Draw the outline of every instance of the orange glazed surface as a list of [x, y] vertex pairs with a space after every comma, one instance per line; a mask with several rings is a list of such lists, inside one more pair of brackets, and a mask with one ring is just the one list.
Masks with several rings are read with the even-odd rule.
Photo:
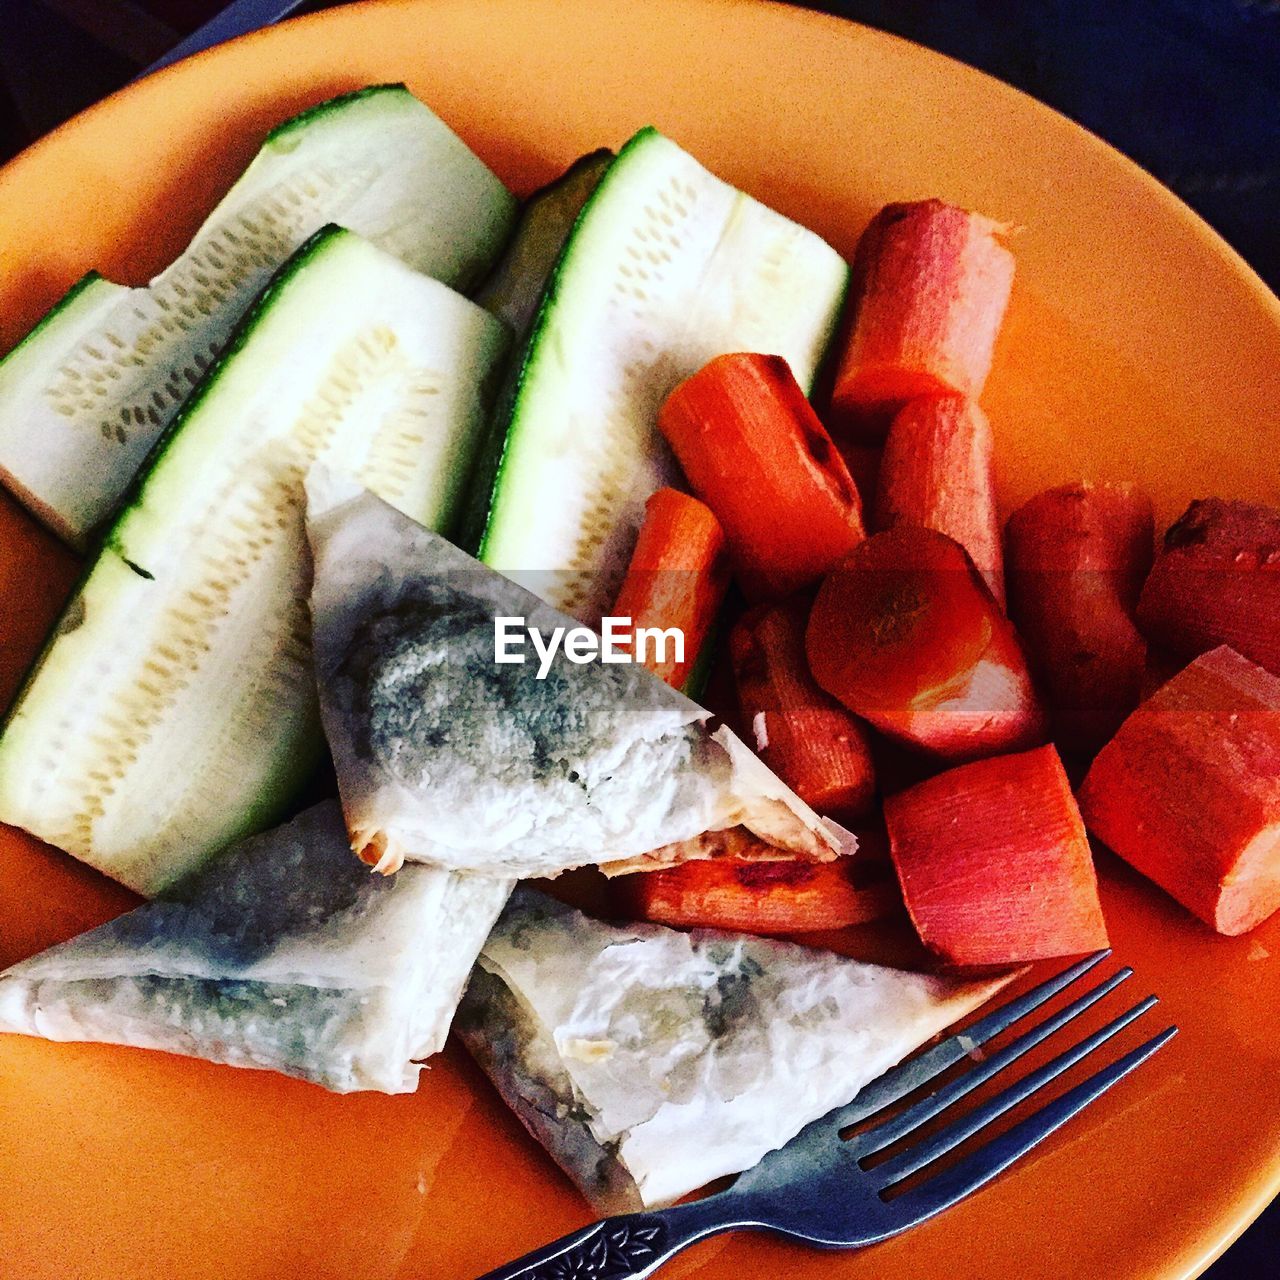
[[[308, 104], [367, 83], [404, 79], [521, 193], [547, 181], [578, 155], [655, 123], [727, 179], [812, 227], [848, 256], [872, 213], [886, 202], [937, 197], [1021, 226], [1014, 291], [981, 403], [992, 422], [1002, 515], [1044, 487], [1080, 479], [1137, 479], [1152, 492], [1161, 528], [1212, 484], [1223, 496], [1273, 500], [1280, 305], [1219, 239], [1147, 175], [1063, 118], [976, 72], [898, 40], [831, 18], [750, 0], [647, 0], [643, 23], [632, 0], [406, 0], [341, 7], [218, 50], [133, 87], [62, 129], [0, 172], [0, 349], [14, 343], [86, 268], [140, 283], [172, 259], [272, 125]], [[590, 1212], [466, 1059], [453, 1048], [434, 1062], [414, 1096], [332, 1095], [297, 1081], [157, 1054], [0, 1037], [0, 1254], [6, 1274], [29, 1280], [259, 1280], [462, 1280], [587, 1221]], [[1182, 1032], [1150, 1063], [991, 1187], [906, 1236], [856, 1255], [813, 1253], [760, 1236], [709, 1241], [669, 1268], [671, 1280], [770, 1275], [796, 1280], [1064, 1280], [1184, 1280], [1218, 1254], [1280, 1187], [1280, 919], [1236, 940], [1221, 938], [1114, 856], [1099, 857], [1102, 900], [1115, 953]], [[59, 853], [10, 831], [0, 834], [0, 962], [12, 962], [123, 910], [132, 898]], [[7, 698], [72, 580], [76, 565], [11, 504], [0, 500], [0, 683]], [[872, 926], [820, 939], [869, 956], [905, 960], [915, 955], [904, 933]], [[1090, 1014], [1090, 1029], [1113, 1017], [1115, 995]]]

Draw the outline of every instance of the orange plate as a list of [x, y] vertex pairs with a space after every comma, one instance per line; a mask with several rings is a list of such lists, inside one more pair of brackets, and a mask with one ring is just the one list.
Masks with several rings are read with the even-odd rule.
[[[1164, 518], [1203, 493], [1275, 499], [1280, 305], [1203, 224], [1137, 168], [1064, 119], [1000, 84], [924, 50], [834, 19], [765, 4], [679, 0], [429, 0], [338, 9], [220, 49], [134, 87], [80, 117], [0, 172], [0, 349], [17, 339], [85, 268], [140, 283], [176, 253], [271, 125], [318, 99], [371, 82], [404, 79], [521, 192], [549, 178], [576, 155], [654, 122], [725, 177], [810, 225], [847, 253], [880, 203], [936, 195], [1020, 224], [1017, 287], [985, 401], [998, 433], [1004, 504], [1077, 476], [1138, 478], [1152, 488]], [[0, 1058], [0, 1270], [24, 1280], [153, 1277], [461, 1278], [474, 1275], [587, 1219], [587, 1211], [459, 1052], [445, 1053], [412, 1097], [335, 1097], [302, 1083], [157, 1054], [2, 1037]], [[688, 1254], [669, 1274], [975, 1279], [1084, 1280], [1193, 1276], [1247, 1224], [1280, 1185], [1280, 918], [1240, 941], [1218, 940], [1151, 886], [1104, 857], [1104, 898], [1117, 953], [1164, 1002], [1158, 1015], [1183, 1029], [1171, 1046], [1018, 1169], [934, 1222], [860, 1255], [820, 1255], [760, 1238], [713, 1241]], [[11, 962], [120, 910], [129, 895], [14, 832], [0, 846], [0, 962]], [[7, 694], [70, 578], [71, 562], [9, 506], [0, 509], [0, 698]]]

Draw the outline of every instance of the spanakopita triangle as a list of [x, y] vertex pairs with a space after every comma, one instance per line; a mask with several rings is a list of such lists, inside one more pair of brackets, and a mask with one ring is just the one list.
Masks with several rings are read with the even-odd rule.
[[604, 924], [527, 887], [519, 886], [485, 944], [455, 1024], [465, 1044], [523, 1122], [601, 1213], [668, 1204], [720, 1176], [745, 1170], [878, 1077], [939, 1032], [989, 999], [1010, 977], [968, 981], [885, 968], [775, 939], [703, 930], [687, 933], [652, 924]]
[[538, 661], [504, 664], [495, 660], [495, 619], [512, 618], [544, 635], [579, 624], [380, 500], [333, 473], [314, 468], [308, 480], [308, 531], [313, 553], [312, 617], [322, 718], [334, 759], [352, 847], [381, 870], [392, 871], [408, 860], [503, 877], [546, 877], [592, 863], [614, 872], [648, 870], [730, 850], [745, 856], [832, 858], [853, 848], [852, 838], [817, 815], [711, 714], [636, 664], [573, 663], [561, 649], [543, 671]]
[[95, 1041], [158, 1049], [237, 1066], [273, 1069], [342, 1092], [366, 1089], [395, 1093], [413, 1091], [424, 1059], [441, 1049], [472, 963], [512, 884], [415, 865], [392, 879], [374, 876], [351, 856], [338, 804], [331, 800], [306, 811], [293, 822], [235, 845], [170, 898], [154, 901], [0, 973], [0, 1030], [64, 1041]]

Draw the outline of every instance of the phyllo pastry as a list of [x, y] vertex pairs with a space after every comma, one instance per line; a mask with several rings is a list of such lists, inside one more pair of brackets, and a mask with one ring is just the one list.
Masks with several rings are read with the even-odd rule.
[[519, 887], [484, 947], [455, 1023], [465, 1044], [525, 1125], [601, 1213], [667, 1204], [720, 1176], [746, 1170], [948, 1026], [989, 998], [1008, 978], [966, 981], [883, 968], [779, 940], [709, 931], [685, 933], [652, 924], [603, 924], [526, 887]]
[[422, 1061], [441, 1048], [473, 960], [512, 887], [510, 883], [413, 866], [392, 880], [373, 876], [350, 855], [339, 806], [331, 800], [308, 810], [291, 823], [239, 843], [175, 892], [9, 968], [0, 977], [0, 1029], [63, 1041], [97, 1041], [164, 1050], [237, 1066], [273, 1069], [341, 1092], [365, 1089], [394, 1093], [414, 1090]]
[[579, 625], [382, 501], [332, 475], [314, 472], [308, 482], [308, 529], [314, 560], [312, 615], [323, 724], [332, 750], [352, 847], [381, 870], [394, 871], [405, 859], [503, 877], [547, 877], [580, 865], [601, 864], [609, 872], [649, 869], [724, 851], [774, 858], [800, 855], [823, 861], [852, 850], [853, 839], [820, 818], [708, 712], [634, 663], [571, 662], [562, 648], [544, 665], [533, 652], [524, 663], [496, 661], [496, 618], [518, 619], [544, 636]]

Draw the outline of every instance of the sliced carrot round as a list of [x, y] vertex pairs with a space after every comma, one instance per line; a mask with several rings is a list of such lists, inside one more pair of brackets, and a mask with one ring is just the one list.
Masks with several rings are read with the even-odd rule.
[[975, 666], [990, 645], [999, 620], [999, 610], [965, 552], [952, 539], [928, 529], [903, 525], [867, 539], [823, 582], [810, 615], [806, 636], [808, 659], [818, 683], [856, 713], [893, 711], [946, 691]]

